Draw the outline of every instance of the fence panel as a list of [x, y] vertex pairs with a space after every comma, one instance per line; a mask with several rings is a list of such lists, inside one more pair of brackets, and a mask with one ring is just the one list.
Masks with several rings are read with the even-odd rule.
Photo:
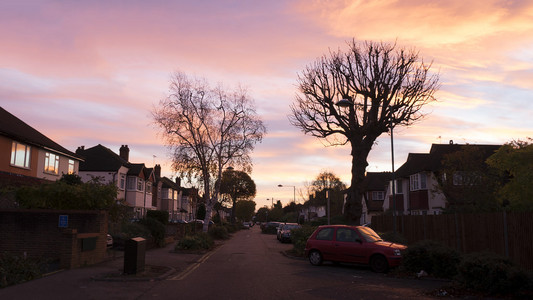
[[[508, 257], [518, 265], [528, 269], [533, 270], [533, 226], [533, 213], [509, 213], [500, 212], [496, 213], [458, 214], [415, 216], [396, 216], [396, 228], [398, 233], [405, 237], [409, 244], [428, 239], [438, 241], [463, 253], [468, 253], [488, 251]], [[379, 232], [393, 232], [394, 216], [372, 216], [372, 227]]]

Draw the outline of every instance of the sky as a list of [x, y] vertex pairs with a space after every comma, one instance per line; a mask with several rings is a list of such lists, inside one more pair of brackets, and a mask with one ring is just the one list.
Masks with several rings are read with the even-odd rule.
[[[350, 181], [351, 156], [349, 147], [326, 147], [319, 139], [307, 136], [289, 123], [288, 116], [297, 91], [297, 74], [331, 50], [346, 50], [350, 40], [395, 43], [400, 47], [417, 50], [425, 62], [432, 62], [432, 71], [440, 76], [440, 88], [436, 95], [437, 100], [424, 108], [425, 118], [411, 127], [394, 129], [394, 152], [396, 169], [404, 163], [409, 153], [428, 153], [432, 143], [500, 144], [533, 136], [533, 1], [457, 0], [379, 0], [373, 1], [327, 0], [246, 0], [238, 1], [220, 0], [56, 1], [8, 0], [0, 2], [0, 106], [72, 152], [82, 145], [87, 148], [101, 144], [118, 153], [121, 144], [130, 146], [130, 162], [162, 165], [162, 175], [174, 179], [169, 153], [152, 119], [151, 112], [168, 93], [171, 74], [176, 71], [205, 78], [212, 84], [222, 83], [230, 88], [239, 85], [246, 87], [268, 131], [261, 144], [257, 144], [251, 156], [254, 164], [251, 176], [257, 186], [256, 204], [260, 207], [279, 200], [284, 204], [292, 201], [296, 189], [296, 202], [303, 202], [299, 192], [322, 171], [332, 172], [348, 185]], [[370, 172], [391, 171], [390, 135], [384, 133], [376, 142], [368, 159]]]

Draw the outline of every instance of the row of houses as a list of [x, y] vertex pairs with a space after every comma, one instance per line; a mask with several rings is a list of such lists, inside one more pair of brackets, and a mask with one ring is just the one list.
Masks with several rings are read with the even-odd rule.
[[[439, 186], [438, 179], [445, 175], [443, 160], [447, 155], [472, 148], [481, 153], [481, 157], [487, 158], [498, 150], [502, 145], [490, 145], [456, 144], [451, 141], [447, 144], [432, 144], [429, 153], [409, 153], [407, 161], [394, 172], [367, 172], [363, 183], [364, 193], [362, 201], [362, 214], [360, 224], [370, 223], [372, 216], [380, 215], [386, 212], [394, 213], [398, 215], [437, 215], [442, 213], [450, 204]], [[324, 199], [324, 192], [320, 195], [311, 195], [309, 200], [300, 211], [300, 216], [307, 220], [326, 216], [327, 210], [326, 205], [311, 205], [313, 199], [317, 197]], [[470, 188], [468, 187], [459, 187], [462, 184], [454, 179], [454, 184], [460, 188]], [[393, 194], [393, 177], [395, 190]], [[332, 213], [336, 213], [332, 207]]]
[[[195, 218], [194, 214], [199, 198], [197, 189], [182, 187], [178, 177], [174, 180], [161, 176], [161, 165], [156, 165], [152, 168], [147, 167], [144, 163], [134, 163], [129, 161], [129, 149], [128, 145], [121, 145], [118, 155], [110, 149], [100, 144], [90, 148], [80, 147], [74, 152], [69, 151], [12, 114], [0, 106], [0, 188], [4, 186], [16, 186], [54, 181], [60, 179], [63, 174], [78, 174], [85, 183], [96, 178], [104, 183], [115, 183], [118, 188], [117, 200], [122, 200], [131, 209], [134, 218], [142, 218], [148, 210], [163, 210], [168, 211], [170, 221], [190, 220]], [[0, 208], [14, 208], [14, 202], [4, 198], [0, 202]]]

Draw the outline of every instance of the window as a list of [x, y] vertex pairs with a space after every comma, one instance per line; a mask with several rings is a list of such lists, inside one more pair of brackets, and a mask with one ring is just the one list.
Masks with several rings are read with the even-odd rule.
[[424, 173], [419, 173], [410, 176], [410, 190], [413, 191], [419, 190], [423, 190], [427, 189], [427, 181], [426, 174]]
[[338, 228], [337, 231], [336, 237], [336, 241], [343, 242], [356, 242], [358, 238], [358, 236], [356, 232], [354, 230], [346, 228]]
[[139, 178], [137, 181], [137, 190], [139, 191], [143, 191], [144, 182], [143, 180]]
[[52, 174], [58, 174], [59, 162], [59, 156], [55, 154], [47, 152], [46, 154], [45, 152], [45, 157], [44, 172]]
[[130, 190], [135, 190], [135, 187], [137, 182], [137, 178], [135, 177], [128, 177], [127, 180], [127, 189]]
[[[395, 193], [398, 194], [403, 194], [402, 180], [395, 180], [395, 189], [396, 189]], [[391, 181], [389, 185], [390, 189], [389, 190], [391, 195], [392, 193], [392, 186], [393, 182]]]
[[11, 160], [11, 165], [24, 168], [30, 168], [30, 153], [31, 147], [27, 145], [23, 144], [13, 141], [12, 145]]
[[74, 174], [75, 172], [75, 165], [74, 160], [70, 160], [69, 158], [68, 163], [68, 174]]
[[125, 174], [121, 173], [119, 175], [120, 179], [119, 177], [119, 188], [122, 190], [124, 190], [125, 186], [126, 178]]
[[382, 191], [373, 191], [372, 194], [372, 200], [384, 200], [384, 192]]
[[148, 193], [152, 193], [152, 186], [151, 182], [147, 182], [146, 187], [146, 192]]
[[325, 228], [321, 230], [321, 231], [317, 233], [316, 238], [318, 240], [333, 240], [334, 230], [334, 228]]

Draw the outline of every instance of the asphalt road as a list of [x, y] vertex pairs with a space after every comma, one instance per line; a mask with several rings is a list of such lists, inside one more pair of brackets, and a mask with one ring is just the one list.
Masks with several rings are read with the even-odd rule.
[[261, 234], [259, 228], [255, 227], [237, 233], [222, 246], [203, 258], [201, 262], [191, 266], [186, 270], [161, 282], [142, 295], [140, 299], [156, 298], [161, 299], [415, 299], [433, 299], [424, 293], [439, 287], [444, 283], [436, 281], [393, 278], [383, 274], [376, 274], [367, 268], [358, 266], [325, 264], [319, 267], [313, 266], [305, 259], [287, 257], [281, 253], [285, 250], [291, 249], [292, 245], [279, 243], [275, 236]]
[[369, 268], [350, 265], [335, 265], [326, 263], [321, 267], [312, 266], [307, 260], [283, 255], [284, 251], [291, 249], [293, 245], [279, 243], [274, 235], [261, 234], [260, 229], [256, 227], [249, 230], [241, 230], [213, 251], [206, 254], [176, 253], [172, 251], [173, 245], [148, 251], [146, 258], [149, 265], [171, 267], [174, 271], [160, 280], [126, 281], [100, 281], [91, 279], [110, 273], [115, 273], [123, 267], [123, 260], [119, 258], [97, 265], [64, 271], [39, 279], [9, 287], [0, 290], [0, 299], [196, 299], [332, 299], [434, 299], [425, 293], [436, 289], [446, 283], [425, 278], [421, 280], [396, 278], [372, 272]]

